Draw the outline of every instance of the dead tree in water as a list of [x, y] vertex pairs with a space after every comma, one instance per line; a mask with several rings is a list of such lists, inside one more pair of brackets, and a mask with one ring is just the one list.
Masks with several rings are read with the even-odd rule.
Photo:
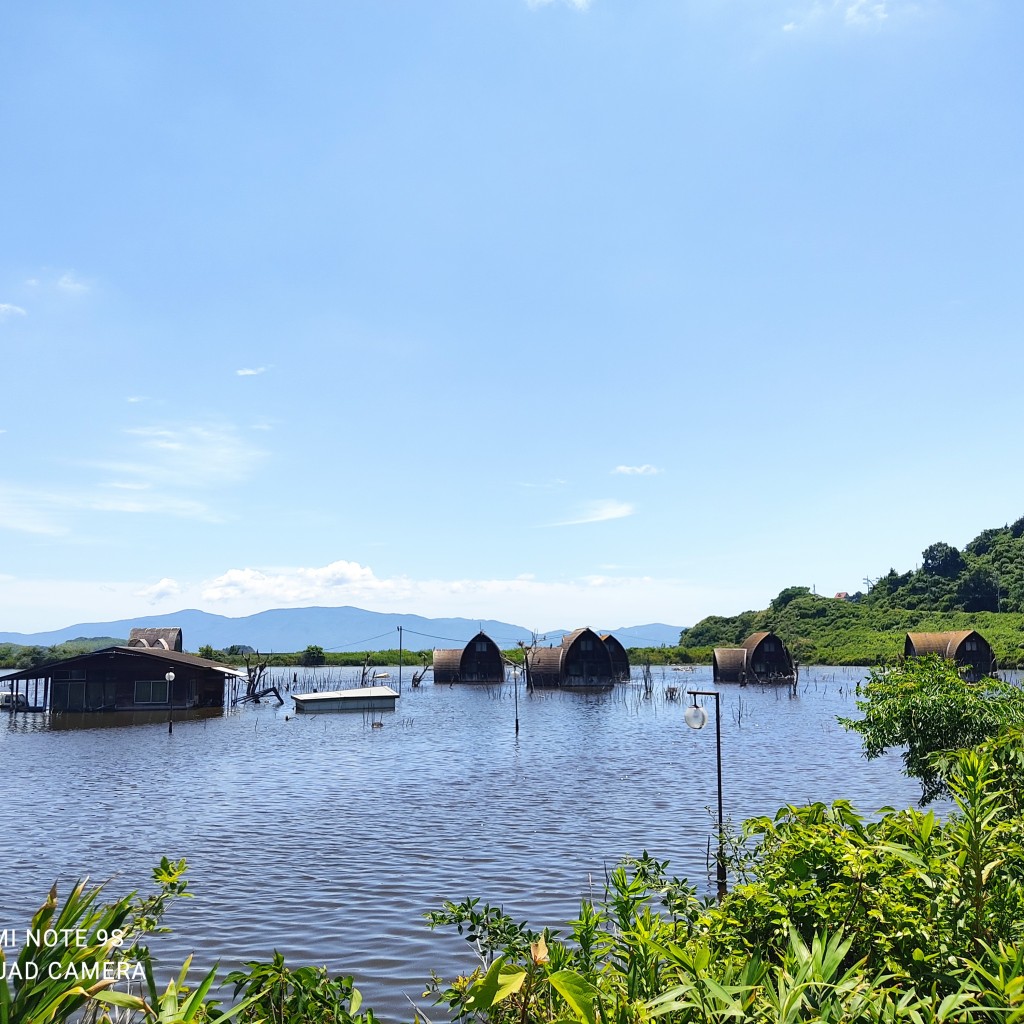
[[247, 678], [246, 698], [255, 702], [259, 700], [257, 693], [261, 681], [267, 670], [269, 663], [269, 656], [261, 656], [257, 650], [251, 654], [247, 653], [244, 656]]
[[424, 657], [422, 669], [413, 673], [413, 675], [411, 684], [413, 688], [418, 688], [420, 685], [426, 673], [433, 666], [427, 665], [427, 659]]

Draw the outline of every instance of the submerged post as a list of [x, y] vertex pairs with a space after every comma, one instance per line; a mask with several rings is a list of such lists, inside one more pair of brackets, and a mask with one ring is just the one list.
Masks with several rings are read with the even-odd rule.
[[169, 671], [164, 675], [168, 686], [168, 733], [172, 735], [173, 729], [173, 684], [175, 677], [174, 671]]
[[399, 695], [401, 695], [402, 689], [403, 648], [403, 629], [400, 625], [398, 626], [399, 638]]
[[698, 696], [715, 698], [717, 778], [717, 817], [718, 847], [716, 863], [717, 894], [720, 900], [727, 892], [727, 883], [724, 844], [724, 823], [722, 778], [720, 695], [718, 691], [699, 691], [687, 690], [688, 695], [694, 699], [694, 704], [685, 711], [684, 716], [687, 725], [695, 729], [701, 729], [707, 723], [707, 713], [695, 702]]

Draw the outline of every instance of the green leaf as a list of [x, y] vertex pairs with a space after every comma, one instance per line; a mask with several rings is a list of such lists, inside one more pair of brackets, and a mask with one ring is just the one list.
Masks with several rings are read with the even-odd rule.
[[567, 970], [553, 972], [548, 979], [550, 983], [566, 1001], [576, 1014], [578, 1019], [590, 1024], [596, 1024], [595, 1004], [599, 999], [599, 991], [594, 985], [575, 972]]

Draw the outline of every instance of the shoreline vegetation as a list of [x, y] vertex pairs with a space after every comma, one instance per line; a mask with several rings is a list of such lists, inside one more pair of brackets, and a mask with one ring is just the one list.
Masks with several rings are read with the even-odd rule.
[[[442, 1017], [467, 1024], [716, 1024], [720, 1022], [1019, 1021], [1024, 1012], [1024, 690], [993, 678], [965, 684], [953, 664], [931, 657], [873, 671], [857, 692], [860, 718], [839, 721], [860, 734], [867, 758], [902, 747], [906, 772], [922, 782], [921, 808], [884, 810], [869, 820], [844, 801], [783, 806], [773, 817], [756, 817], [724, 830], [729, 889], [716, 901], [643, 851], [606, 872], [603, 889], [582, 900], [578, 917], [555, 930], [512, 920], [498, 905], [447, 901], [424, 914], [430, 928], [456, 928], [478, 956], [477, 967], [466, 976], [423, 979], [434, 1010], [410, 1009], [417, 1023]], [[189, 897], [185, 862], [164, 859], [154, 872], [155, 894], [107, 900], [102, 888], [81, 881], [60, 903], [55, 887], [27, 928], [5, 931], [0, 950], [0, 1020], [3, 1024], [209, 1022], [375, 1024], [373, 1009], [364, 1009], [354, 979], [314, 966], [290, 966], [282, 952], [221, 976], [216, 967], [189, 979], [189, 960], [170, 982], [156, 983], [147, 943], [171, 901]], [[950, 799], [955, 810], [942, 818], [923, 807], [938, 795]]]

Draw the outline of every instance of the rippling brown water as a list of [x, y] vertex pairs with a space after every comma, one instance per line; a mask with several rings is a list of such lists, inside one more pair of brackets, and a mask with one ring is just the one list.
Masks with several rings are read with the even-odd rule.
[[[160, 856], [188, 857], [195, 900], [178, 902], [167, 921], [174, 931], [154, 945], [165, 963], [176, 965], [194, 949], [196, 966], [219, 960], [225, 968], [281, 950], [292, 963], [326, 963], [332, 972], [353, 974], [366, 1002], [387, 1020], [410, 1020], [432, 969], [447, 977], [474, 966], [469, 946], [453, 935], [429, 932], [422, 915], [445, 900], [479, 895], [536, 926], [559, 927], [576, 914], [580, 894], [600, 885], [604, 868], [645, 849], [707, 889], [706, 852], [715, 797], [715, 728], [694, 732], [683, 724], [684, 702], [667, 700], [666, 687], [710, 689], [710, 669], [657, 672], [650, 700], [636, 682], [599, 695], [553, 691], [519, 696], [520, 734], [515, 736], [513, 689], [425, 685], [405, 693], [379, 729], [359, 713], [295, 717], [291, 707], [262, 706], [208, 720], [176, 723], [172, 736], [163, 723], [111, 728], [50, 729], [40, 716], [0, 717], [0, 758], [5, 778], [0, 845], [5, 883], [0, 889], [0, 928], [23, 928], [53, 882], [113, 877], [111, 895], [145, 886]], [[847, 798], [866, 812], [916, 801], [918, 785], [902, 776], [898, 756], [864, 762], [857, 738], [836, 725], [835, 715], [855, 715], [853, 691], [861, 670], [804, 669], [796, 698], [777, 690], [722, 688], [722, 732], [725, 814], [736, 821], [793, 802]]]

